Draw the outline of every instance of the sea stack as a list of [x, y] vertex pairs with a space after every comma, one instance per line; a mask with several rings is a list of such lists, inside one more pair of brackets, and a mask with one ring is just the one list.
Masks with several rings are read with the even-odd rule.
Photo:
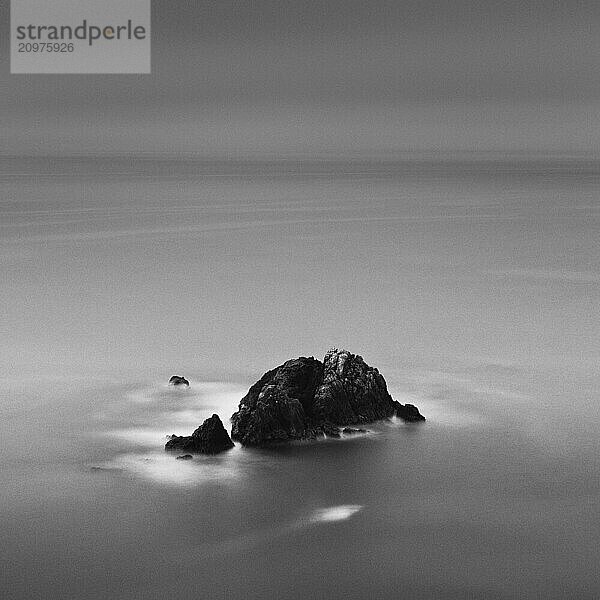
[[409, 422], [426, 420], [413, 405], [403, 405], [393, 400], [388, 392], [385, 380], [378, 370], [366, 364], [362, 358], [345, 350], [332, 349], [326, 354], [323, 362], [313, 358], [302, 357], [290, 360], [263, 375], [250, 389], [239, 405], [239, 409], [232, 417], [232, 438], [247, 446], [258, 446], [290, 440], [313, 439], [320, 436], [339, 437], [340, 425], [363, 424], [395, 416]]
[[206, 419], [203, 424], [196, 429], [191, 436], [181, 436], [173, 435], [165, 445], [165, 449], [172, 450], [183, 451], [189, 453], [216, 454], [234, 447], [233, 443], [224, 427], [222, 422], [218, 415], [213, 414], [210, 418]]

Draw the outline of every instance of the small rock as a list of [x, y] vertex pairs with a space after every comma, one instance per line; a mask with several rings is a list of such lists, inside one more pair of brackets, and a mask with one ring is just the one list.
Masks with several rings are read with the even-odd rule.
[[394, 404], [396, 411], [396, 416], [407, 422], [418, 422], [425, 421], [425, 417], [421, 415], [417, 407], [411, 404], [407, 404], [403, 405], [395, 400]]
[[165, 450], [175, 450], [207, 454], [216, 454], [234, 447], [234, 445], [218, 415], [213, 414], [210, 418], [206, 419], [203, 424], [196, 429], [191, 436], [178, 436], [174, 435], [165, 445]]
[[342, 430], [343, 434], [347, 435], [360, 434], [367, 433], [367, 430], [358, 428], [351, 428], [347, 427]]
[[339, 428], [330, 423], [325, 422], [320, 427], [326, 437], [339, 438], [341, 437]]
[[171, 385], [177, 386], [184, 385], [188, 387], [190, 386], [189, 381], [182, 376], [179, 376], [175, 375], [170, 378], [169, 383]]
[[193, 458], [194, 457], [190, 454], [184, 454], [186, 455], [181, 455], [176, 457], [177, 460], [192, 460]]

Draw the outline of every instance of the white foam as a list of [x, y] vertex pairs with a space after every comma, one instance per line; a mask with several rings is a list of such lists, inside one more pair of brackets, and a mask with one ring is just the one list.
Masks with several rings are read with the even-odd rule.
[[234, 450], [222, 456], [212, 457], [197, 455], [191, 460], [176, 460], [176, 453], [166, 452], [133, 453], [120, 455], [114, 459], [101, 465], [102, 468], [127, 471], [164, 485], [195, 486], [203, 482], [213, 481], [221, 484], [236, 480], [243, 476], [243, 472], [231, 454]]
[[339, 505], [331, 507], [317, 510], [312, 514], [310, 521], [315, 522], [333, 522], [345, 520], [350, 518], [364, 508], [362, 505]]

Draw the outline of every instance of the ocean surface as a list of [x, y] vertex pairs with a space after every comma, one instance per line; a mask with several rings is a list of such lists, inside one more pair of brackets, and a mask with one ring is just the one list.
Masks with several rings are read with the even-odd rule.
[[[400, 158], [394, 161], [224, 162], [162, 157], [0, 159], [0, 597], [6, 600], [60, 599], [271, 598], [591, 599], [600, 597], [600, 404], [600, 162], [585, 157]], [[188, 434], [215, 411], [226, 423], [250, 385], [267, 370], [297, 355], [322, 357], [332, 345], [358, 353], [381, 371], [395, 400], [415, 403], [428, 420], [418, 427], [393, 421], [374, 424], [367, 435], [266, 449], [235, 449], [218, 456], [179, 461], [162, 450], [168, 434]], [[174, 373], [191, 379], [190, 389], [175, 389], [166, 384]]]

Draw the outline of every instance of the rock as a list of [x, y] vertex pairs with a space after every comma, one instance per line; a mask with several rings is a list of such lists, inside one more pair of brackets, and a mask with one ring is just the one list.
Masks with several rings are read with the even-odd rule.
[[326, 422], [321, 425], [320, 429], [325, 437], [340, 438], [340, 429], [336, 426], [330, 423]]
[[425, 417], [421, 415], [417, 407], [411, 404], [407, 404], [403, 405], [394, 400], [396, 412], [396, 416], [402, 419], [407, 422], [416, 422], [425, 421]]
[[171, 385], [177, 386], [184, 385], [188, 387], [190, 385], [188, 380], [181, 376], [180, 376], [175, 375], [170, 378], [169, 383]]
[[217, 414], [213, 414], [210, 418], [206, 419], [203, 424], [196, 429], [191, 436], [178, 436], [174, 435], [165, 445], [165, 449], [170, 450], [176, 450], [194, 453], [216, 454], [234, 447], [234, 445]]
[[367, 433], [367, 430], [358, 428], [351, 428], [347, 427], [342, 430], [342, 434], [347, 435], [362, 434]]
[[370, 422], [390, 417], [394, 412], [392, 399], [387, 390], [385, 379], [379, 374], [378, 370], [367, 365], [360, 356], [355, 355], [343, 350], [330, 350], [324, 358], [323, 381], [316, 391], [312, 410], [316, 419], [349, 424]]
[[310, 422], [307, 412], [311, 409], [315, 393], [322, 380], [323, 366], [321, 362], [313, 358], [300, 357], [289, 361], [265, 374], [249, 391], [239, 404], [239, 410], [232, 416], [232, 438], [248, 446], [256, 446], [275, 442], [316, 437], [309, 432]]
[[[340, 437], [340, 430], [336, 424], [355, 424], [366, 423], [391, 417], [396, 414], [408, 421], [424, 420], [417, 409], [411, 405], [404, 406], [393, 400], [388, 392], [385, 380], [378, 370], [366, 364], [362, 358], [343, 350], [333, 349], [328, 352], [322, 363], [313, 357], [292, 359], [264, 374], [262, 378], [252, 386], [240, 403], [238, 411], [232, 416], [232, 438], [247, 446], [258, 446], [276, 442], [323, 437]], [[351, 432], [361, 433], [365, 430], [355, 430]]]
[[184, 454], [186, 455], [181, 455], [176, 457], [177, 460], [189, 460], [193, 459], [193, 456], [190, 454]]

